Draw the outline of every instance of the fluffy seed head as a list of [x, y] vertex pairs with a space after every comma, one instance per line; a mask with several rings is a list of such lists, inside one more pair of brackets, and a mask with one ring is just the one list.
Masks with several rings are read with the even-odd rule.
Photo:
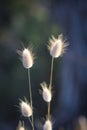
[[44, 101], [49, 102], [51, 101], [52, 97], [52, 95], [50, 89], [48, 88], [46, 83], [44, 82], [40, 84], [43, 90], [42, 94]]
[[52, 123], [48, 118], [45, 122], [45, 124], [43, 126], [43, 130], [52, 130]]
[[28, 69], [32, 67], [34, 62], [34, 55], [31, 50], [31, 49], [24, 48], [24, 50], [23, 51], [17, 50], [17, 53], [22, 57], [22, 61], [23, 65], [26, 69]]
[[20, 121], [19, 122], [17, 130], [25, 130], [24, 125], [24, 123]]
[[82, 117], [79, 117], [78, 121], [80, 126], [80, 129], [83, 130], [87, 130], [87, 120], [84, 116], [80, 116]]
[[31, 68], [33, 65], [33, 58], [32, 54], [30, 50], [25, 48], [23, 51], [22, 55], [22, 59], [23, 65], [25, 68]]
[[20, 107], [22, 115], [25, 117], [30, 117], [32, 114], [32, 109], [29, 103], [25, 102], [26, 101], [21, 101], [20, 103]]
[[18, 129], [20, 130], [24, 130], [26, 129], [22, 126]]
[[49, 43], [48, 48], [50, 50], [50, 54], [53, 58], [57, 58], [62, 55], [65, 51], [65, 50], [68, 45], [69, 44], [65, 44], [65, 40], [64, 42], [63, 37], [62, 35], [59, 35], [57, 39], [53, 36], [52, 35], [52, 39], [49, 39]]

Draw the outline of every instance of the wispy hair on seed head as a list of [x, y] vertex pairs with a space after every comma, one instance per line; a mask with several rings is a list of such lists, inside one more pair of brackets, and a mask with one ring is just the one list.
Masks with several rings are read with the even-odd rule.
[[33, 53], [34, 45], [33, 47], [31, 43], [27, 46], [29, 47], [25, 47], [23, 43], [24, 42], [21, 42], [22, 46], [22, 49], [17, 49], [16, 51], [18, 55], [19, 53], [19, 56], [22, 56], [24, 48], [25, 49], [31, 50], [30, 51], [34, 61], [35, 58], [36, 60], [35, 53]]

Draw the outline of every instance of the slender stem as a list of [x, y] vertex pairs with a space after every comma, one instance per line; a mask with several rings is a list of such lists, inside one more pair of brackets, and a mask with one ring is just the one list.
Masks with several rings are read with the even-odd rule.
[[[29, 87], [30, 100], [31, 109], [32, 108], [33, 109], [32, 100], [32, 94], [31, 87], [30, 74], [30, 69], [28, 69], [28, 75]], [[32, 121], [32, 130], [34, 130], [34, 123], [33, 114], [33, 110], [32, 111], [32, 117], [31, 115]]]
[[[51, 92], [52, 88], [52, 83], [53, 71], [53, 66], [54, 58], [52, 56], [51, 66], [50, 79], [49, 89]], [[48, 120], [50, 117], [50, 108], [51, 104], [52, 103], [48, 102]]]
[[29, 122], [30, 122], [31, 126], [33, 126], [32, 122], [30, 118], [28, 118]]
[[50, 117], [50, 105], [51, 105], [49, 101], [48, 103], [48, 120]]
[[53, 66], [54, 58], [52, 56], [51, 66], [50, 79], [49, 89], [51, 90], [52, 88], [52, 83], [53, 71]]
[[30, 104], [32, 107], [32, 94], [31, 87], [30, 74], [30, 69], [28, 69], [28, 76], [29, 86], [29, 90], [30, 100]]

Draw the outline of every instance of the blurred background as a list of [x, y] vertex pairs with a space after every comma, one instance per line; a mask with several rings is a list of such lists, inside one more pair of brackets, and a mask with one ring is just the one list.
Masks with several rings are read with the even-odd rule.
[[[78, 121], [81, 127], [80, 126], [80, 130], [83, 126], [87, 128], [87, 123], [86, 119], [87, 113], [87, 43], [86, 45], [87, 39], [87, 1], [85, 0], [32, 0], [0, 0], [0, 104], [1, 102], [0, 109], [0, 130], [16, 130], [19, 120], [25, 120], [25, 125], [29, 127], [27, 119], [23, 118], [18, 107], [19, 103], [19, 99], [24, 99], [24, 97], [29, 98], [28, 88], [28, 84], [27, 71], [22, 65], [20, 58], [16, 52], [18, 49], [23, 50], [23, 48], [32, 45], [34, 51], [36, 55], [34, 65], [31, 69], [31, 79], [33, 100], [35, 123], [38, 130], [42, 129], [42, 125], [46, 117], [47, 110], [47, 106], [44, 102], [39, 92], [40, 88], [40, 83], [45, 81], [49, 84], [51, 57], [48, 52], [47, 45], [49, 41], [49, 37], [53, 35], [57, 38], [58, 35], [62, 33], [67, 40], [69, 44], [67, 51], [64, 56], [59, 58], [60, 59], [55, 59], [53, 77], [53, 99], [51, 105], [51, 109], [53, 124], [53, 129], [55, 130], [62, 129], [67, 130], [71, 130], [78, 129]], [[86, 118], [79, 118], [83, 116]]]

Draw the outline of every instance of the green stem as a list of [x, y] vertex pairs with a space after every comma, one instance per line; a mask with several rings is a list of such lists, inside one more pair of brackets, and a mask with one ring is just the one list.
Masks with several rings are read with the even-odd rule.
[[[28, 75], [29, 87], [30, 100], [31, 109], [32, 108], [33, 109], [32, 100], [32, 94], [31, 87], [30, 74], [30, 69], [28, 69]], [[33, 114], [33, 110], [32, 111], [32, 117], [31, 115], [32, 123], [32, 130], [34, 130], [34, 123]]]

